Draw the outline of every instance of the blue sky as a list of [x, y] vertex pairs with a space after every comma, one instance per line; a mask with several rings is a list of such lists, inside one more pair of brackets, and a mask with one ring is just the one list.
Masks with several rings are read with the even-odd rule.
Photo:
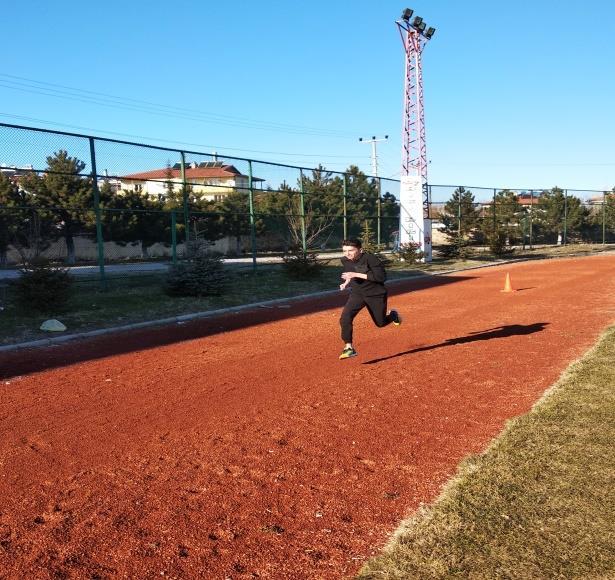
[[[395, 21], [407, 5], [437, 29], [423, 55], [429, 183], [436, 184], [521, 188], [611, 189], [615, 184], [615, 42], [615, 3], [604, 0], [581, 3], [547, 0], [506, 3], [492, 1], [323, 1], [299, 2], [264, 0], [260, 2], [162, 1], [53, 2], [25, 0], [5, 19], [0, 40], [3, 57], [0, 66], [0, 118], [2, 122], [50, 128], [312, 167], [320, 163], [340, 172], [353, 163], [370, 174], [370, 146], [357, 138], [390, 135], [387, 143], [378, 143], [380, 176], [399, 178], [404, 54]], [[10, 162], [6, 155], [0, 143], [0, 162]]]

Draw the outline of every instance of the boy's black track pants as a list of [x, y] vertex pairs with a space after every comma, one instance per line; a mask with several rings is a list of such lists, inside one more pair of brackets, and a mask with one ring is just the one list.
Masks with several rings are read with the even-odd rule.
[[342, 340], [346, 343], [352, 343], [353, 335], [353, 320], [361, 310], [366, 306], [374, 323], [379, 327], [383, 327], [391, 323], [392, 319], [387, 314], [387, 293], [368, 296], [364, 296], [359, 292], [351, 292], [347, 302], [344, 307], [340, 318], [341, 332]]

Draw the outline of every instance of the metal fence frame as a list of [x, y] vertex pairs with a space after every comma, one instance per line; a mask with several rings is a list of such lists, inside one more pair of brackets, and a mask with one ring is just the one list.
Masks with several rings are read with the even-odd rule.
[[[261, 216], [255, 206], [255, 192], [280, 192], [276, 189], [264, 190], [255, 188], [255, 166], [272, 171], [286, 172], [297, 180], [298, 188], [288, 195], [297, 195], [298, 203], [297, 213], [277, 217], [297, 217], [300, 225], [301, 248], [305, 253], [310, 249], [307, 243], [306, 220], [306, 197], [315, 194], [305, 192], [306, 172], [322, 171], [341, 180], [341, 215], [327, 216], [341, 221], [344, 239], [348, 237], [350, 221], [353, 215], [348, 208], [351, 173], [330, 171], [323, 167], [311, 168], [231, 156], [218, 156], [214, 154], [184, 149], [172, 148], [55, 130], [0, 123], [0, 135], [13, 133], [22, 139], [15, 138], [9, 143], [14, 149], [23, 150], [25, 142], [34, 139], [34, 148], [39, 153], [43, 151], [45, 138], [56, 138], [77, 141], [83, 153], [89, 153], [89, 172], [81, 175], [91, 181], [91, 207], [77, 209], [94, 213], [98, 273], [101, 283], [105, 283], [105, 242], [103, 234], [103, 212], [119, 210], [101, 208], [99, 181], [110, 178], [121, 179], [122, 175], [101, 174], [97, 169], [101, 147], [123, 146], [142, 152], [147, 151], [171, 155], [179, 161], [181, 180], [181, 208], [165, 210], [170, 224], [171, 261], [174, 265], [178, 260], [177, 248], [178, 244], [177, 232], [180, 221], [184, 227], [184, 243], [189, 243], [191, 234], [189, 224], [200, 212], [191, 209], [189, 199], [192, 184], [186, 176], [188, 158], [221, 159], [245, 168], [243, 175], [248, 177], [247, 187], [237, 188], [247, 195], [247, 211], [243, 215], [249, 222], [250, 253], [253, 270], [257, 267], [258, 244], [256, 226], [257, 221]], [[364, 175], [366, 181], [375, 191], [375, 215], [364, 215], [365, 220], [371, 220], [375, 225], [376, 243], [380, 246], [383, 242], [382, 235], [384, 219], [395, 219], [395, 216], [382, 216], [383, 184], [394, 192], [386, 191], [399, 202], [399, 180]], [[493, 231], [497, 229], [498, 206], [496, 199], [502, 188], [475, 188], [464, 186], [467, 191], [489, 192], [490, 201], [477, 202], [484, 210], [492, 211]], [[530, 212], [523, 224], [527, 229], [529, 248], [536, 243], [536, 222], [533, 215], [534, 194], [546, 190], [540, 189], [529, 189], [530, 199]], [[586, 193], [602, 194], [602, 202], [586, 201], [591, 207], [602, 206], [602, 244], [607, 242], [607, 193], [586, 189]], [[436, 210], [443, 202], [433, 202], [434, 193], [445, 190], [449, 193], [462, 186], [430, 185], [428, 187], [430, 217], [436, 217]], [[563, 234], [561, 243], [567, 244], [569, 240], [568, 207], [569, 192], [579, 191], [564, 189], [565, 208], [563, 215]], [[37, 174], [52, 173], [44, 168], [22, 169]], [[460, 232], [463, 218], [460, 201], [458, 215]], [[0, 138], [1, 150], [10, 150], [4, 140]], [[9, 161], [4, 158], [5, 153], [0, 153], [0, 161]], [[526, 234], [524, 230], [522, 242], [525, 246]], [[3, 168], [17, 167], [17, 164]]]

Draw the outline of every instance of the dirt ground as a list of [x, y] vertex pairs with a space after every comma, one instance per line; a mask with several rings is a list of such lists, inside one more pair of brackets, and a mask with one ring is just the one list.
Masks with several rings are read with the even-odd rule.
[[[359, 357], [341, 362], [338, 319], [343, 296], [233, 314], [224, 317], [41, 349], [0, 354], [0, 578], [339, 578], [352, 576], [366, 559], [380, 550], [400, 521], [423, 503], [432, 501], [465, 455], [482, 451], [510, 418], [525, 413], [570, 363], [584, 353], [615, 318], [615, 256], [518, 263], [391, 285], [390, 304], [406, 315], [402, 326], [377, 329], [364, 311], [354, 326]], [[506, 272], [510, 274], [515, 293], [501, 293]]]

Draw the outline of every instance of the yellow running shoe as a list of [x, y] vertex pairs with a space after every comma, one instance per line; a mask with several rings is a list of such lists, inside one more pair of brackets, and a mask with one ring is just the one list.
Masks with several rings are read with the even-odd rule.
[[345, 347], [339, 357], [340, 360], [350, 358], [356, 356], [359, 354], [355, 351], [353, 347]]

